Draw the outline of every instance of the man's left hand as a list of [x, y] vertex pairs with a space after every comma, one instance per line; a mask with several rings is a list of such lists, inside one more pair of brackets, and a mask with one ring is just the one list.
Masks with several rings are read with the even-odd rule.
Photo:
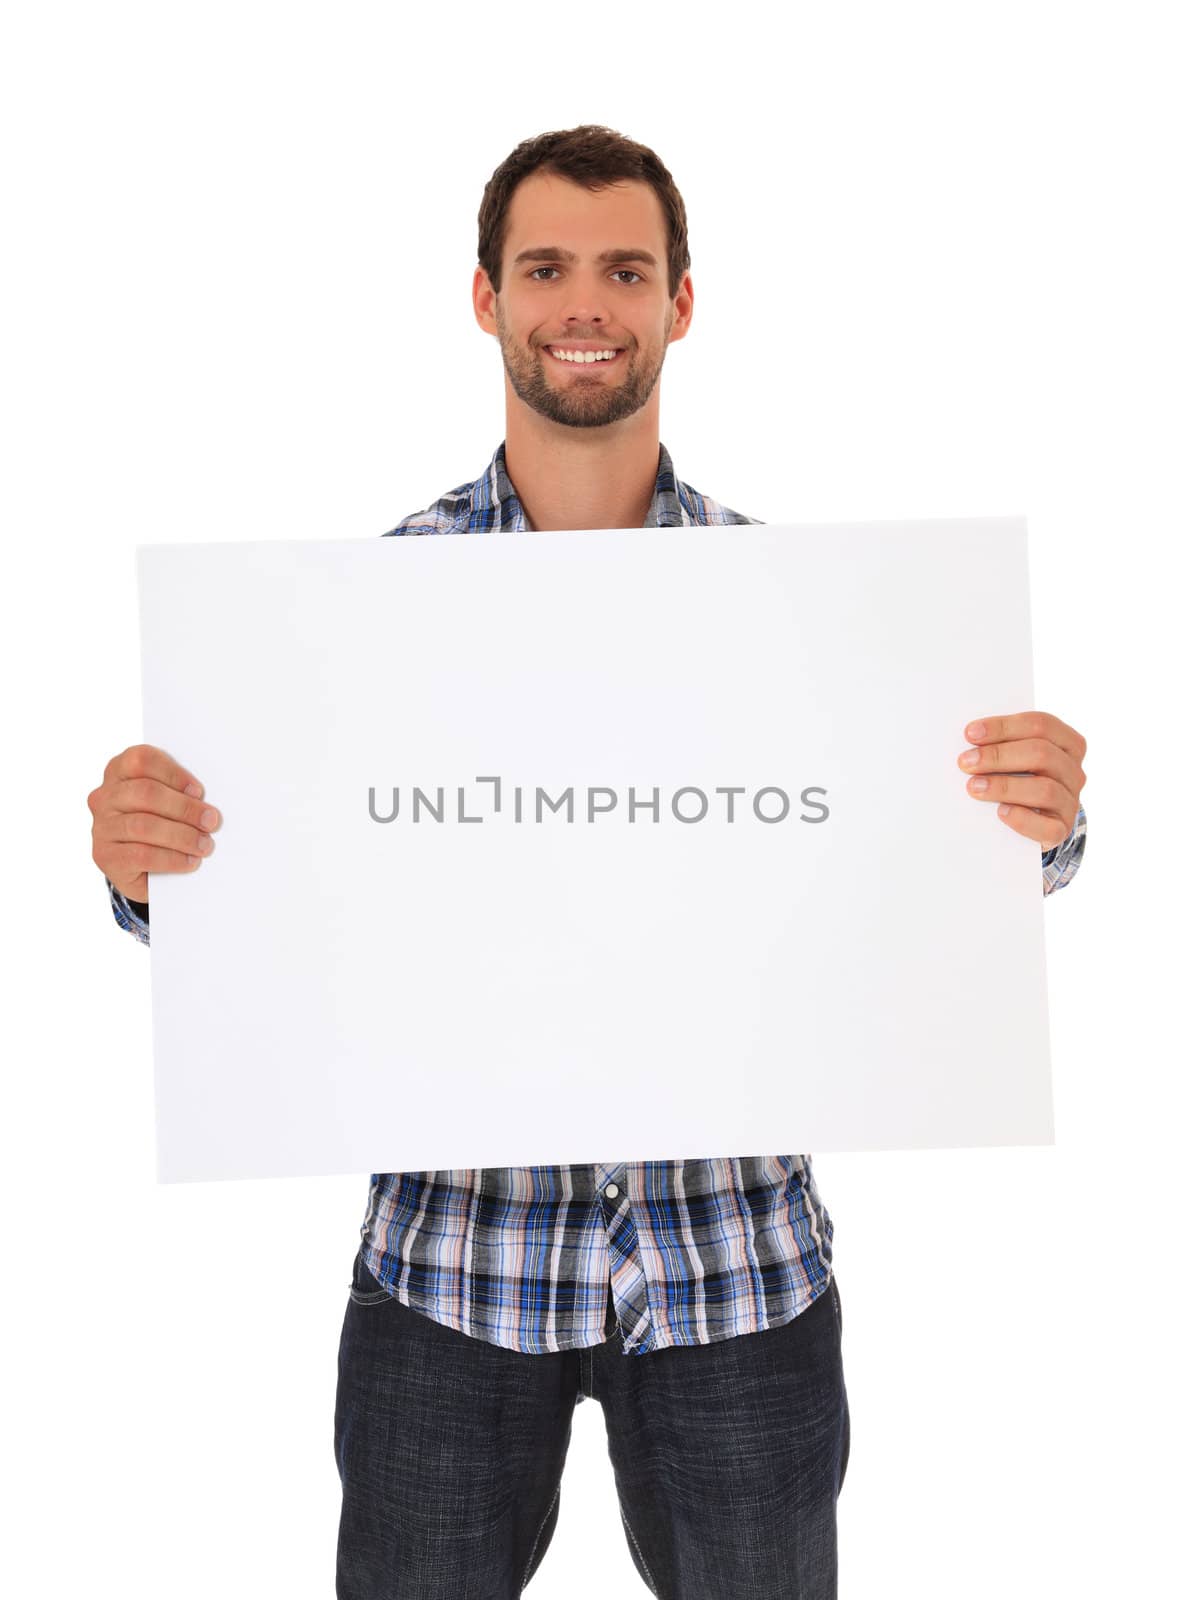
[[988, 716], [967, 726], [964, 732], [972, 747], [957, 759], [962, 770], [971, 775], [966, 791], [978, 800], [999, 802], [998, 813], [1007, 826], [1039, 843], [1045, 851], [1062, 842], [1074, 828], [1085, 781], [1083, 766], [1088, 741], [1075, 729], [1052, 715], [1034, 710], [1006, 716]]

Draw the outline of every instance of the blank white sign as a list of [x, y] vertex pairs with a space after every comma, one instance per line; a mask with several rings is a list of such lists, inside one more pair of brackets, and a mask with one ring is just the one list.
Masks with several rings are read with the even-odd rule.
[[197, 773], [225, 820], [212, 855], [191, 874], [152, 876], [151, 955], [159, 1182], [874, 1149], [1052, 1143], [1040, 849], [971, 797], [956, 761], [971, 719], [1033, 709], [1026, 523], [1010, 518], [799, 526], [750, 525], [139, 546], [145, 738]]

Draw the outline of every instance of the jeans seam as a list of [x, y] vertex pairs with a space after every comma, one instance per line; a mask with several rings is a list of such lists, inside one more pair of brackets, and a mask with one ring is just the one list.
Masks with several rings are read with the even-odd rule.
[[620, 1514], [643, 1568], [649, 1588], [655, 1596], [660, 1594], [639, 1544], [621, 1503], [620, 1508]]
[[559, 1497], [561, 1484], [559, 1480], [548, 1508], [540, 1524], [526, 1565], [524, 1577], [517, 1592], [522, 1594], [533, 1572], [533, 1559], [543, 1531]]

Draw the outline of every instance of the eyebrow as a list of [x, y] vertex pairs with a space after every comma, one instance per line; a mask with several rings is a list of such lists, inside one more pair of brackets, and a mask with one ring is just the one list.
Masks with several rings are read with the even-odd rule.
[[[575, 252], [555, 246], [529, 248], [519, 252], [513, 260], [513, 267], [527, 261], [562, 260], [572, 264], [580, 259]], [[593, 259], [598, 263], [629, 262], [639, 261], [655, 268], [657, 264], [656, 258], [648, 251], [640, 248], [622, 248], [603, 251]]]

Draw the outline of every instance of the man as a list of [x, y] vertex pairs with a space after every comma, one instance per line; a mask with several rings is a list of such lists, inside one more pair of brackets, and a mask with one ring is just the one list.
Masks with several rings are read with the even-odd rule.
[[[637, 1570], [653, 1594], [718, 1600], [777, 1595], [822, 1600], [837, 1594], [836, 1503], [849, 1456], [849, 1412], [841, 1358], [841, 1306], [832, 1269], [833, 1224], [816, 1189], [810, 1155], [372, 1175], [340, 1343], [334, 1446], [343, 1488], [336, 1577], [339, 1600], [518, 1595], [537, 1570], [554, 1533], [574, 1405], [589, 1397], [602, 1403], [626, 1537]], [[689, 333], [693, 307], [684, 204], [655, 153], [603, 128], [587, 126], [526, 141], [492, 174], [481, 206], [473, 302], [478, 325], [499, 340], [505, 374], [506, 436], [484, 472], [390, 530], [404, 536], [753, 522], [679, 481], [659, 436], [659, 377], [668, 345]], [[141, 744], [114, 758], [93, 796], [95, 859], [105, 872], [117, 922], [148, 942], [148, 872], [193, 870], [219, 822], [194, 778], [162, 751]], [[974, 796], [1009, 803], [1006, 824], [1040, 843], [1044, 893], [1069, 883], [1084, 851], [1083, 736], [1048, 714], [1021, 712], [966, 730], [990, 787]], [[620, 1097], [630, 1127], [631, 1088], [610, 1061], [603, 1091]]]

